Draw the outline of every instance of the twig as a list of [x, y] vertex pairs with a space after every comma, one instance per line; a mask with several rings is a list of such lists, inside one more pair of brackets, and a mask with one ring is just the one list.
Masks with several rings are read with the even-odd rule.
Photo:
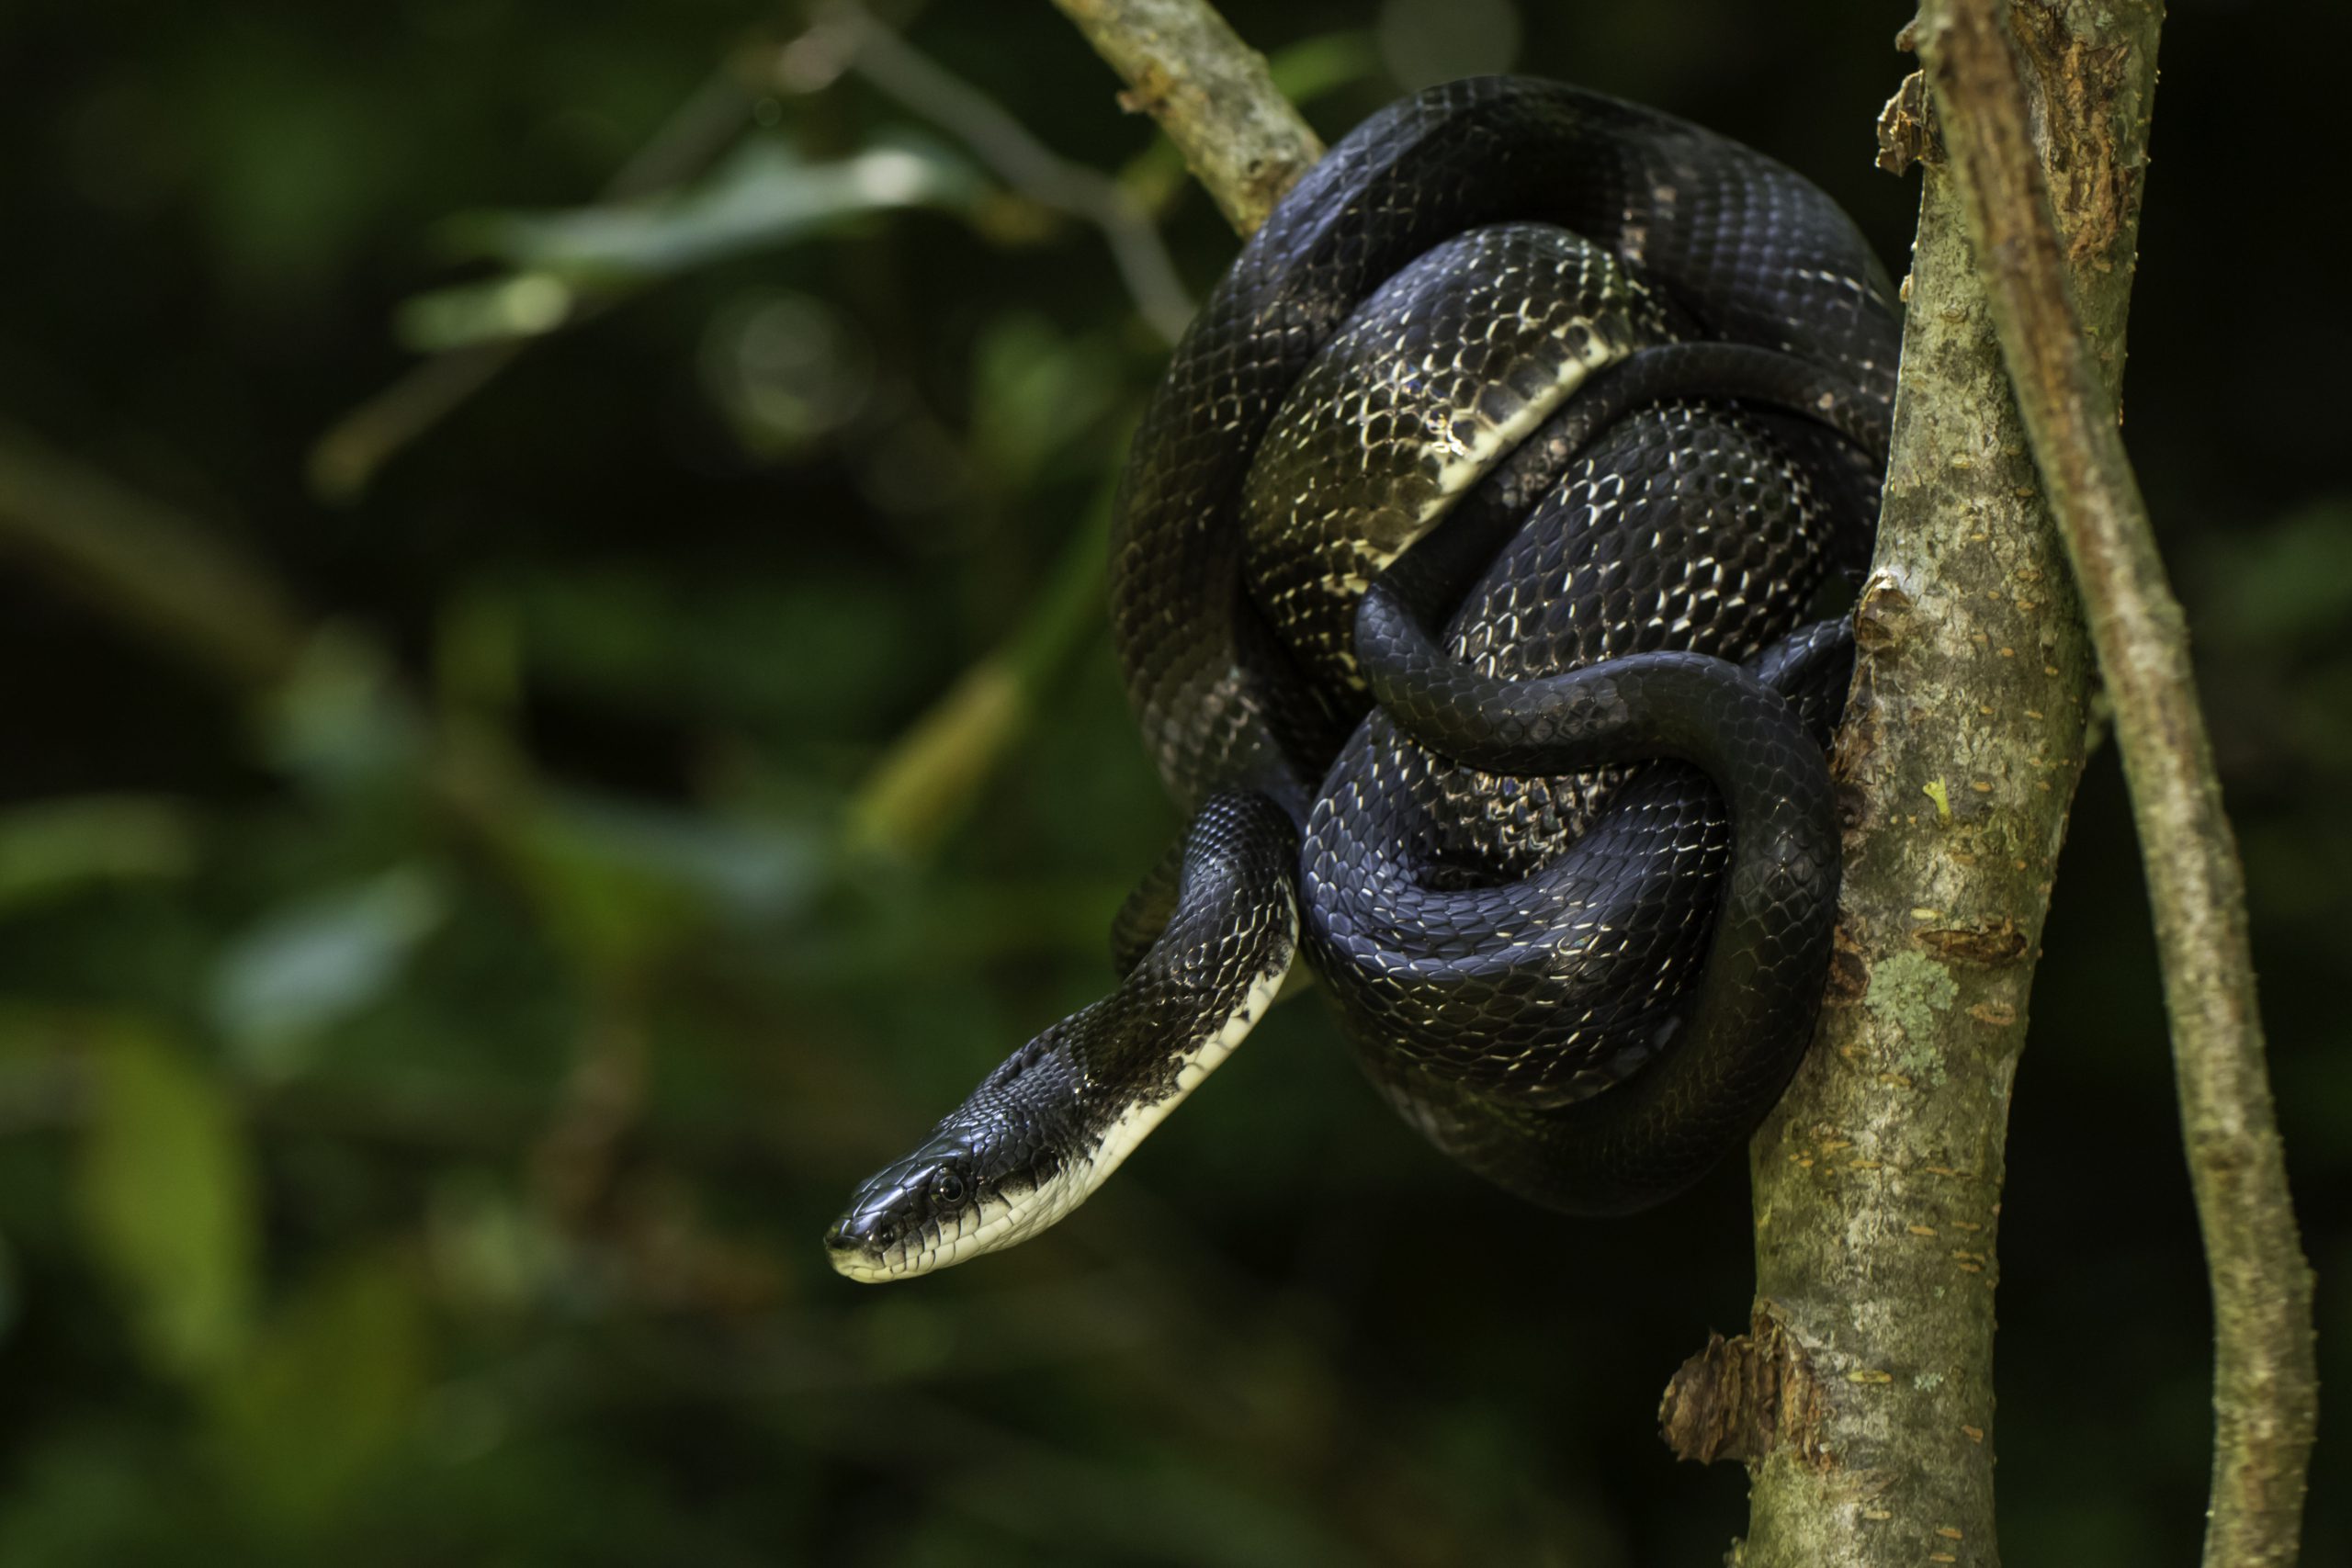
[[[1322, 146], [1273, 85], [1262, 58], [1246, 48], [1217, 14], [1200, 0], [1055, 0], [1133, 87], [1134, 105], [1154, 114], [1238, 232], [1252, 231], [1276, 198], [1321, 155]], [[1036, 690], [1090, 623], [1099, 603], [1103, 535], [1099, 525], [1076, 536], [1035, 611], [1006, 645], [973, 667], [884, 755], [851, 804], [847, 831], [854, 847], [907, 857], [926, 853], [964, 809], [1032, 716]], [[858, 60], [895, 73], [876, 82], [955, 127], [1014, 185], [1030, 188], [1058, 162], [991, 103], [933, 67], [854, 8], [842, 8], [862, 22]]]
[[[337, 421], [312, 446], [308, 467], [311, 489], [322, 500], [340, 502], [356, 500], [385, 463], [487, 386], [538, 339], [527, 337], [468, 344], [445, 351], [416, 365]], [[667, 118], [652, 139], [615, 173], [597, 197], [605, 203], [630, 201], [679, 183], [707, 164], [749, 122], [750, 95], [731, 67], [714, 73]], [[593, 318], [601, 309], [594, 305], [576, 313], [569, 325]]]
[[306, 468], [311, 492], [321, 501], [343, 504], [358, 499], [385, 463], [443, 420], [511, 366], [534, 339], [513, 338], [467, 344], [444, 351], [411, 367], [384, 389], [345, 414], [312, 445]]
[[1322, 143], [1272, 83], [1263, 57], [1247, 47], [1216, 11], [1201, 0], [1054, 0], [1129, 87], [1122, 102], [1158, 119], [1232, 226], [1244, 236], [1255, 231], [1273, 204], [1322, 153]]
[[[1247, 49], [1211, 8], [1196, 0], [1148, 0], [1144, 4], [1056, 0], [1136, 89], [1131, 105], [1152, 112], [1238, 231], [1247, 235], [1274, 201], [1321, 154], [1321, 146], [1275, 86], [1261, 58]], [[1012, 639], [970, 670], [886, 752], [851, 803], [847, 832], [852, 845], [910, 859], [925, 855], [952, 826], [1027, 726], [1041, 684], [1100, 613], [1103, 533], [1099, 525], [1083, 531], [1067, 548], [1051, 584]], [[975, 93], [976, 106], [956, 128], [986, 157], [985, 139], [1012, 153], [1014, 138], [1035, 148], [1024, 131]], [[944, 87], [970, 91], [943, 77], [910, 102], [934, 112]], [[995, 162], [1000, 174], [1019, 187], [1035, 179], [1016, 163]], [[1294, 996], [1311, 977], [1298, 965], [1282, 996]], [[1335, 68], [1327, 51], [1316, 63], [1324, 73]], [[1053, 155], [1037, 147], [1031, 158], [1051, 163]]]
[[1103, 233], [1125, 287], [1141, 314], [1166, 342], [1174, 343], [1191, 318], [1193, 306], [1153, 222], [1138, 202], [1114, 179], [1096, 169], [1060, 158], [1036, 140], [1016, 118], [976, 88], [944, 70], [856, 5], [839, 5], [823, 12], [818, 26], [839, 29], [851, 48], [850, 67], [904, 105], [954, 132], [1009, 185], [1039, 204], [1090, 222]]
[[1042, 690], [1086, 637], [1100, 630], [1110, 496], [1106, 491], [1063, 549], [1049, 581], [1016, 629], [1001, 646], [969, 668], [879, 759], [849, 803], [844, 834], [851, 848], [910, 860], [926, 856], [959, 819], [1034, 717]]
[[[810, 28], [775, 52], [772, 73], [787, 93], [801, 94], [828, 83], [844, 61], [824, 34], [837, 34], [853, 46], [846, 62], [876, 85], [956, 132], [1008, 183], [1040, 204], [1080, 218], [1102, 230], [1137, 310], [1161, 336], [1172, 342], [1191, 317], [1192, 303], [1147, 211], [1117, 182], [1095, 170], [1057, 158], [999, 106], [913, 50], [858, 6], [830, 7]], [[499, 377], [540, 338], [529, 337], [465, 344], [426, 358], [337, 421], [313, 446], [308, 465], [311, 488], [321, 499], [346, 502], [360, 495], [385, 464]], [[696, 90], [597, 195], [602, 203], [625, 202], [675, 185], [703, 167], [749, 123], [750, 95], [739, 68], [730, 62]], [[602, 300], [579, 310], [567, 326], [591, 320], [612, 303]]]
[[267, 687], [289, 673], [300, 657], [309, 633], [273, 581], [202, 527], [91, 468], [54, 452], [32, 436], [0, 425], [0, 546], [18, 547], [97, 605], [166, 639], [240, 686]]
[[2121, 443], [2115, 404], [2088, 352], [2068, 290], [2065, 247], [2053, 223], [2019, 71], [1996, 0], [1931, 0], [1922, 12], [1922, 54], [2023, 418], [2082, 595], [2114, 713], [2155, 917], [2188, 1158], [2209, 1261], [2216, 1327], [2216, 1441], [2205, 1562], [2209, 1568], [2282, 1568], [2295, 1560], [2316, 1406], [2311, 1274], [2299, 1243], [2269, 1089], [2246, 926], [2243, 875], [2196, 696], [2182, 612], [2169, 590], [2143, 501]]

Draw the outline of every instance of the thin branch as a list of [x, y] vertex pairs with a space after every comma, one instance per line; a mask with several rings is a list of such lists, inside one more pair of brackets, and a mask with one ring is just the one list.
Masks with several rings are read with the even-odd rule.
[[[796, 96], [829, 85], [844, 66], [956, 134], [1007, 183], [1041, 205], [1069, 214], [1100, 229], [1137, 310], [1162, 337], [1172, 343], [1191, 317], [1192, 302], [1149, 216], [1138, 201], [1108, 175], [1057, 157], [1000, 107], [918, 52], [856, 5], [828, 6], [812, 26], [779, 49], [763, 75]], [[334, 423], [314, 444], [308, 461], [311, 488], [321, 499], [345, 502], [360, 495], [385, 464], [482, 390], [547, 334], [459, 345], [424, 359]], [[628, 202], [680, 183], [705, 166], [749, 124], [752, 94], [742, 68], [730, 61], [697, 89], [598, 193], [599, 203]], [[610, 300], [590, 303], [564, 325], [573, 328], [610, 309]]]
[[312, 446], [306, 464], [311, 494], [326, 502], [345, 503], [358, 500], [385, 463], [440, 423], [508, 368], [535, 339], [521, 337], [467, 344], [444, 351], [410, 367], [385, 388], [343, 415]]
[[1045, 688], [1088, 637], [1100, 631], [1110, 495], [1106, 490], [1065, 547], [1044, 589], [1005, 642], [968, 668], [879, 758], [849, 803], [844, 831], [849, 846], [909, 861], [926, 857], [963, 817], [1035, 716]]
[[50, 447], [29, 434], [0, 426], [0, 547], [19, 550], [98, 607], [164, 639], [241, 687], [266, 688], [288, 674], [300, 658], [310, 632], [268, 575], [209, 530]]
[[1012, 187], [1044, 206], [1089, 222], [1102, 232], [1128, 292], [1140, 312], [1167, 343], [1181, 337], [1193, 307], [1154, 223], [1140, 203], [1108, 175], [1057, 156], [996, 102], [926, 57], [857, 5], [828, 7], [817, 25], [838, 31], [848, 44], [850, 68], [910, 108], [952, 131]]
[[1256, 230], [1274, 203], [1322, 154], [1323, 145], [1271, 79], [1264, 57], [1247, 47], [1217, 13], [1202, 0], [1054, 0], [1129, 87], [1122, 102], [1159, 121], [1235, 230], [1245, 236]]
[[[1196, 0], [1055, 0], [1131, 85], [1130, 106], [1151, 111], [1238, 231], [1249, 234], [1283, 191], [1321, 155], [1321, 144], [1272, 83], [1263, 58], [1247, 49], [1213, 9]], [[958, 818], [1028, 725], [1043, 683], [1099, 613], [1103, 534], [1100, 525], [1081, 530], [1066, 550], [1047, 590], [1011, 640], [966, 672], [881, 758], [852, 801], [846, 831], [852, 846], [909, 859], [925, 855]], [[992, 103], [923, 60], [860, 12], [843, 8], [863, 21], [856, 59], [882, 86], [958, 130], [1008, 181], [1036, 197], [1038, 182], [1057, 179], [1058, 162]], [[810, 35], [820, 53], [837, 55], [821, 32]], [[1301, 965], [1284, 997], [1306, 983]]]
[[[0, 550], [16, 549], [118, 624], [194, 657], [195, 666], [236, 694], [277, 702], [311, 660], [336, 641], [335, 627], [309, 612], [263, 562], [213, 527], [51, 447], [32, 434], [0, 424]], [[452, 820], [492, 845], [504, 843], [535, 804], [538, 784], [526, 761], [501, 735], [475, 723], [427, 724], [423, 699], [396, 681], [382, 701], [429, 737], [420, 776]]]
[[[307, 465], [311, 490], [322, 500], [343, 503], [358, 498], [382, 466], [491, 383], [540, 338], [526, 337], [467, 344], [444, 351], [413, 367], [375, 395], [345, 414], [313, 444]], [[649, 141], [627, 161], [597, 195], [601, 203], [636, 200], [684, 181], [707, 165], [750, 123], [751, 96], [731, 65], [712, 74], [667, 118]], [[594, 318], [605, 306], [597, 303], [577, 312], [567, 326]]]
[[2169, 589], [2143, 497], [2122, 446], [2115, 403], [2085, 342], [2068, 288], [2067, 252], [2053, 221], [2017, 62], [1997, 0], [1932, 0], [1923, 10], [1920, 39], [1943, 135], [1991, 298], [1993, 317], [2047, 492], [2078, 582], [2114, 715], [2155, 917], [2188, 1153], [2209, 1262], [2216, 1326], [2216, 1440], [2205, 1562], [2209, 1568], [2280, 1568], [2295, 1561], [2316, 1406], [2311, 1273], [2299, 1244], [2266, 1067], [2239, 861], [2197, 699], [2182, 612]]

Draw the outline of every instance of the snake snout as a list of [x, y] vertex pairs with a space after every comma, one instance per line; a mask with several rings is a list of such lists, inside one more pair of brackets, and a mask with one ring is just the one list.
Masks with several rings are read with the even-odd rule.
[[825, 1233], [824, 1243], [830, 1261], [837, 1271], [856, 1279], [888, 1278], [895, 1271], [890, 1265], [899, 1240], [900, 1226], [893, 1216], [870, 1210], [854, 1208], [839, 1218]]
[[926, 1216], [919, 1211], [923, 1189], [906, 1180], [901, 1167], [893, 1167], [862, 1185], [844, 1212], [825, 1233], [824, 1242], [829, 1260], [836, 1270], [852, 1279], [871, 1281], [892, 1279], [907, 1272]]
[[887, 1247], [894, 1238], [891, 1227], [885, 1222], [876, 1224], [856, 1215], [846, 1215], [837, 1221], [825, 1234], [825, 1245], [830, 1251], [843, 1252]]

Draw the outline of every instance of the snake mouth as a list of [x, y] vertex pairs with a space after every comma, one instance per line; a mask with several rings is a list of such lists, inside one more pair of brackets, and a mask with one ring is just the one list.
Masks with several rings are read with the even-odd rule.
[[857, 1228], [854, 1216], [844, 1216], [825, 1232], [824, 1241], [828, 1260], [835, 1271], [855, 1281], [871, 1283], [887, 1281], [904, 1273], [902, 1251], [897, 1247], [895, 1235], [878, 1238]]
[[836, 1272], [857, 1283], [883, 1283], [919, 1277], [1020, 1240], [1061, 1213], [1049, 1185], [1016, 1194], [1001, 1191], [976, 1196], [954, 1212], [917, 1220], [893, 1212], [888, 1204], [863, 1203], [842, 1216], [824, 1235], [828, 1260]]

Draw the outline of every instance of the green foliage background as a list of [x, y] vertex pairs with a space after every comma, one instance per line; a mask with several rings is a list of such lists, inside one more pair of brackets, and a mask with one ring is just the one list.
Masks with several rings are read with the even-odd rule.
[[[1313, 1000], [1287, 1007], [1075, 1222], [1001, 1259], [878, 1293], [831, 1277], [815, 1240], [842, 1196], [1017, 1043], [1104, 985], [1104, 922], [1174, 826], [1127, 724], [1096, 604], [1105, 487], [1164, 351], [1091, 229], [1006, 186], [926, 96], [877, 88], [787, 6], [415, 0], [369, 6], [21, 0], [0, 9], [0, 1563], [1652, 1563], [1715, 1562], [1744, 1512], [1737, 1473], [1674, 1468], [1650, 1432], [1657, 1389], [1708, 1331], [1745, 1321], [1748, 1242], [1739, 1172], [1637, 1221], [1577, 1224], [1514, 1207], [1446, 1166], [1373, 1102]], [[2172, 13], [2133, 324], [2128, 432], [2190, 614], [2249, 867], [2278, 1092], [2321, 1297], [2328, 1382], [2352, 1386], [2352, 1071], [2342, 997], [2352, 957], [2352, 489], [2342, 469], [2341, 207], [2320, 164], [2350, 28], [2339, 8], [2178, 0]], [[2010, 1560], [2090, 1565], [2193, 1562], [2207, 1460], [2207, 1314], [2141, 891], [2111, 750], [2099, 753], [2075, 818], [2019, 1084], [2002, 1247], [2001, 1495]], [[1514, 63], [1701, 117], [1814, 174], [1901, 260], [1916, 193], [1871, 168], [1871, 120], [1901, 75], [1898, 6], [1688, 0], [1559, 6], [1279, 0], [1234, 12], [1329, 134], [1421, 79]], [[1232, 250], [1212, 209], [1048, 6], [994, 3], [891, 11], [910, 43], [1152, 212], [1196, 293]], [[2352, 1443], [2322, 1445], [2309, 1561], [2352, 1559]], [[390, 438], [424, 392], [496, 371], [407, 442]]]

